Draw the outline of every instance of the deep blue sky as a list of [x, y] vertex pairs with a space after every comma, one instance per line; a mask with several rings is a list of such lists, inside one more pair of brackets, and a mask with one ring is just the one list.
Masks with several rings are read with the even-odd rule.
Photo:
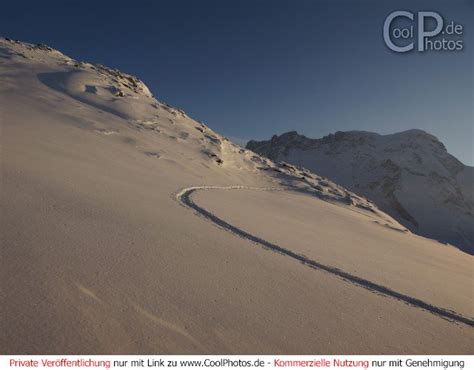
[[[159, 99], [184, 109], [192, 117], [203, 121], [219, 132], [232, 137], [244, 139], [263, 139], [292, 129], [311, 137], [319, 137], [338, 130], [362, 130], [390, 133], [412, 128], [421, 128], [435, 135], [444, 142], [450, 152], [467, 164], [473, 165], [473, 39], [474, 1], [468, 0], [383, 0], [281, 0], [119, 1], [64, 0], [60, 1], [16, 1], [2, 2], [0, 17], [0, 35], [31, 42], [45, 43], [76, 59], [106, 64], [142, 78]], [[382, 22], [390, 12], [401, 9], [413, 11], [432, 10], [442, 14], [446, 21], [454, 20], [464, 25], [464, 51], [455, 53], [436, 52], [397, 54], [387, 49], [382, 38]]]

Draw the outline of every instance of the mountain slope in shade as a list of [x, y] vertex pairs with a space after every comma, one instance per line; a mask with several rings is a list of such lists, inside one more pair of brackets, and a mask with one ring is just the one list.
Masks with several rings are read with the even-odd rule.
[[[465, 252], [413, 234], [368, 200], [312, 172], [284, 163], [280, 165], [238, 146], [178, 109], [157, 100], [140, 79], [104, 66], [76, 61], [46, 46], [0, 39], [0, 353], [4, 354], [271, 353], [302, 354], [327, 353], [469, 353], [474, 339], [470, 316], [472, 312], [472, 264]], [[444, 318], [464, 318], [454, 322]]]
[[448, 152], [442, 143], [435, 137], [421, 130], [416, 129], [389, 135], [382, 135], [362, 131], [338, 132], [319, 139], [311, 139], [294, 132], [289, 132], [265, 141], [250, 141], [246, 148], [275, 161], [283, 161], [307, 168], [367, 197], [413, 232], [456, 246], [470, 254], [474, 254], [474, 168], [463, 164]]

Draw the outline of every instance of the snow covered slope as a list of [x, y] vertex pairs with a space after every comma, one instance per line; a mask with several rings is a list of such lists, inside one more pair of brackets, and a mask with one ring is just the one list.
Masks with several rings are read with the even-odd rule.
[[[194, 164], [194, 171], [203, 177], [202, 167], [224, 177], [229, 174], [242, 176], [248, 181], [252, 181], [252, 175], [267, 177], [299, 190], [305, 191], [328, 200], [340, 202], [369, 210], [398, 227], [398, 223], [380, 211], [368, 200], [355, 194], [328, 180], [304, 170], [285, 164], [276, 164], [240, 147], [210, 129], [203, 123], [192, 120], [183, 111], [156, 100], [144, 83], [135, 77], [104, 66], [76, 61], [45, 45], [34, 45], [11, 40], [3, 40], [0, 57], [4, 60], [5, 73], [2, 88], [4, 100], [11, 93], [22, 88], [35, 95], [36, 103], [43, 109], [54, 107], [54, 114], [60, 114], [73, 121], [76, 127], [107, 137], [112, 141], [126, 142], [130, 148], [149, 158], [159, 159], [168, 163], [180, 161], [179, 165]], [[55, 98], [50, 100], [43, 91], [55, 92]], [[8, 99], [3, 106], [8, 107]], [[31, 91], [38, 87], [40, 91]]]
[[381, 135], [364, 131], [338, 132], [319, 139], [310, 139], [293, 131], [266, 141], [249, 141], [247, 148], [276, 161], [284, 161], [307, 168], [312, 171], [325, 176], [355, 192], [363, 195], [375, 202], [378, 206], [415, 233], [454, 245], [471, 254], [474, 252], [474, 168], [465, 165], [447, 152], [443, 144], [435, 137], [421, 130], [411, 130], [390, 135]]
[[0, 118], [1, 130], [0, 243], [1, 247], [0, 290], [0, 353], [90, 353], [467, 353], [474, 339], [472, 328], [471, 259], [457, 249], [414, 235], [369, 201], [316, 174], [288, 164], [277, 164], [238, 146], [178, 109], [156, 100], [144, 83], [135, 77], [107, 67], [76, 61], [46, 46], [0, 39]]

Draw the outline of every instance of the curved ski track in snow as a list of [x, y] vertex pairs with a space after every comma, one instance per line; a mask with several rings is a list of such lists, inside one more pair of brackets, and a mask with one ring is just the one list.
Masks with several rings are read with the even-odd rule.
[[175, 194], [176, 199], [187, 208], [194, 210], [198, 215], [203, 217], [217, 226], [233, 234], [256, 243], [266, 249], [276, 252], [293, 259], [311, 268], [329, 273], [345, 281], [366, 289], [372, 292], [396, 299], [414, 307], [420, 308], [431, 313], [452, 321], [465, 324], [472, 327], [474, 326], [474, 320], [451, 310], [446, 309], [432, 305], [417, 298], [409, 296], [360, 277], [351, 274], [332, 266], [326, 265], [310, 259], [291, 250], [272, 243], [251, 234], [232, 225], [198, 205], [192, 199], [192, 194], [201, 190], [210, 190], [214, 189], [225, 190], [239, 190], [237, 189], [264, 191], [290, 191], [282, 188], [263, 188], [235, 185], [237, 186], [196, 186], [185, 188]]

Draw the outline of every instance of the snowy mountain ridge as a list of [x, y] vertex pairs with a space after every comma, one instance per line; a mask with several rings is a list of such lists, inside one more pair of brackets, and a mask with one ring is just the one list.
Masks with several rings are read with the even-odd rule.
[[[0, 349], [4, 354], [203, 353], [359, 353], [466, 353], [472, 348], [472, 258], [460, 250], [412, 233], [370, 201], [305, 168], [284, 162], [276, 163], [239, 146], [178, 109], [157, 100], [141, 80], [112, 68], [76, 61], [51, 48], [0, 38], [0, 228], [2, 263], [2, 325]], [[315, 328], [326, 335], [315, 336]]]
[[[258, 177], [262, 176], [299, 191], [304, 191], [325, 200], [337, 202], [368, 211], [379, 216], [392, 227], [408, 231], [389, 216], [380, 211], [369, 201], [326, 179], [311, 173], [305, 169], [283, 163], [277, 164], [235, 144], [225, 137], [215, 132], [203, 123], [192, 119], [182, 110], [157, 100], [148, 87], [137, 77], [103, 65], [74, 60], [55, 49], [43, 44], [33, 44], [7, 38], [0, 38], [0, 57], [22, 70], [22, 76], [11, 77], [12, 86], [25, 77], [24, 66], [35, 71], [37, 80], [50, 89], [70, 97], [80, 104], [78, 108], [83, 111], [85, 106], [96, 110], [101, 114], [107, 114], [126, 122], [128, 127], [122, 127], [97, 121], [86, 124], [82, 120], [78, 125], [103, 135], [120, 137], [126, 128], [131, 129], [135, 133], [141, 132], [150, 135], [143, 140], [132, 135], [121, 138], [150, 158], [158, 158], [176, 161], [182, 154], [183, 147], [191, 151], [188, 157], [200, 155], [192, 161], [202, 160], [210, 165], [212, 169], [221, 172], [238, 170], [244, 174], [248, 171]], [[148, 141], [154, 139], [164, 139], [169, 149], [155, 150]]]
[[474, 253], [474, 198], [473, 194], [474, 182], [474, 168], [466, 166], [448, 152], [443, 144], [434, 136], [421, 130], [415, 129], [394, 134], [386, 135], [362, 131], [337, 132], [319, 139], [311, 139], [292, 131], [279, 136], [275, 135], [268, 141], [249, 141], [247, 148], [276, 161], [283, 161], [302, 166], [327, 177], [355, 192], [366, 196], [413, 232], [454, 245], [470, 253]]

